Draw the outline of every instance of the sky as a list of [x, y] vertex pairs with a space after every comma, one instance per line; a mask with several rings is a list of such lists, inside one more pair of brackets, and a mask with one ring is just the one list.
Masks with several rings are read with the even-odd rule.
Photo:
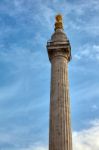
[[99, 0], [91, 0], [89, 1], [79, 0], [13, 0], [0, 0], [0, 150], [48, 150], [49, 117], [50, 89], [50, 73], [51, 65], [48, 58], [46, 47], [47, 42], [50, 38], [54, 31], [55, 16], [59, 13], [63, 14], [64, 30], [70, 41], [72, 50], [72, 61], [68, 64], [69, 72], [69, 79], [70, 93], [71, 113], [72, 131], [73, 143], [73, 150], [99, 150]]

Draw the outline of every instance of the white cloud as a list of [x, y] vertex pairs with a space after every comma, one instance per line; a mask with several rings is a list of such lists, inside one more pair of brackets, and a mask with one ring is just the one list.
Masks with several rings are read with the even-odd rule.
[[[52, 21], [55, 15], [59, 12], [61, 12], [62, 13], [64, 17], [65, 27], [67, 26], [67, 30], [70, 29], [76, 30], [83, 31], [87, 32], [88, 34], [95, 35], [99, 35], [99, 28], [98, 24], [99, 20], [98, 18], [99, 9], [98, 0], [91, 0], [89, 4], [89, 2], [84, 3], [81, 1], [82, 2], [72, 4], [72, 3], [65, 1], [60, 3], [56, 1], [57, 2], [50, 2], [48, 1], [45, 3], [44, 4], [42, 0], [40, 0], [35, 3], [34, 2], [30, 0], [25, 2], [24, 0], [15, 0], [11, 3], [10, 4], [8, 0], [6, 3], [6, 6], [5, 4], [0, 7], [1, 11], [7, 14], [19, 23], [19, 28], [18, 25], [15, 29], [6, 24], [5, 23], [5, 27], [3, 23], [3, 28], [4, 28], [1, 32], [1, 37], [4, 37], [5, 35], [4, 33], [6, 32], [7, 34], [12, 32], [16, 32], [22, 28], [26, 28], [28, 31], [30, 28], [33, 29], [34, 22], [41, 26], [41, 25], [49, 31], [51, 29], [53, 29], [54, 23]], [[95, 14], [94, 16], [90, 16], [90, 13], [92, 13], [92, 10], [94, 15]], [[36, 7], [36, 11], [34, 11], [34, 7]], [[29, 24], [29, 28], [28, 29], [27, 23]], [[53, 4], [53, 8], [52, 9], [51, 4]], [[89, 17], [87, 22], [86, 18]], [[5, 22], [3, 19], [2, 22]], [[98, 12], [95, 12], [93, 11], [97, 11]], [[74, 17], [71, 16], [74, 15]], [[39, 32], [41, 32], [40, 29]]]
[[[95, 120], [90, 122], [91, 126], [90, 128], [81, 130], [82, 131], [77, 131], [79, 132], [75, 131], [73, 133], [73, 150], [94, 150], [92, 149], [97, 150], [99, 150], [99, 120]], [[36, 145], [35, 147], [31, 146], [25, 150], [48, 150], [48, 147], [46, 146], [38, 146]]]
[[[87, 123], [91, 126], [87, 129], [85, 129], [78, 131], [73, 131], [73, 150], [99, 150], [99, 121], [97, 118], [96, 120], [90, 121]], [[39, 141], [38, 143], [34, 143], [29, 145], [26, 147], [20, 148], [22, 147], [18, 148], [13, 148], [16, 150], [48, 150], [48, 145], [40, 143]], [[11, 139], [14, 139], [14, 137], [10, 135], [10, 136], [6, 134], [5, 135], [1, 135], [0, 137], [0, 141], [6, 142], [5, 141], [11, 142]], [[11, 147], [10, 150], [12, 150], [12, 149]], [[5, 147], [5, 150], [7, 149]], [[9, 147], [8, 149], [7, 150], [9, 150]]]
[[85, 58], [93, 60], [95, 60], [99, 61], [99, 45], [95, 45], [89, 44], [91, 45], [88, 44], [86, 44], [81, 47], [79, 49], [75, 55], [74, 53], [74, 59], [78, 59], [77, 60]]
[[73, 135], [73, 146], [74, 150], [99, 150], [99, 120], [95, 121], [97, 122], [94, 122], [93, 127], [92, 125], [89, 129], [85, 129], [83, 130], [78, 132], [74, 132]]
[[97, 0], [91, 0], [89, 4], [89, 2], [84, 3], [83, 1], [80, 1], [76, 3], [76, 2], [72, 4], [73, 3], [65, 2], [62, 4], [61, 4], [59, 8], [60, 8], [63, 13], [65, 20], [65, 24], [66, 30], [76, 30], [76, 32], [80, 31], [81, 33], [81, 31], [85, 33], [86, 33], [91, 36], [95, 36], [99, 35], [99, 28], [98, 24], [99, 20], [98, 13], [99, 15], [99, 1]]
[[[92, 149], [97, 150], [99, 150], [99, 120], [96, 120], [91, 122], [91, 127], [87, 129], [83, 129], [83, 130], [76, 132], [78, 131], [74, 131], [73, 134], [73, 150], [94, 150]], [[31, 146], [26, 149], [23, 150], [48, 150], [48, 147], [46, 146], [40, 146], [34, 145], [36, 146]], [[24, 149], [19, 149], [22, 150]]]

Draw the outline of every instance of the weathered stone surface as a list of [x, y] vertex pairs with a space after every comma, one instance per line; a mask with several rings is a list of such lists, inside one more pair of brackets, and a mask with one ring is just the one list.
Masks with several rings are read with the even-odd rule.
[[70, 115], [69, 92], [68, 79], [67, 62], [66, 58], [62, 57], [57, 57], [52, 60], [51, 78], [51, 88], [50, 105], [50, 129], [49, 146], [49, 150], [72, 150], [71, 130], [70, 121]]
[[[67, 38], [62, 30], [57, 29], [59, 30], [54, 31], [59, 33], [58, 34], [56, 33], [52, 36], [52, 38], [50, 42], [47, 46], [49, 58], [51, 62], [51, 83], [50, 102], [50, 120], [49, 139], [49, 150], [72, 150], [72, 136], [71, 132], [70, 113], [70, 103], [69, 92], [68, 73], [68, 62], [70, 59], [71, 54], [70, 51], [70, 45]], [[58, 41], [58, 43], [54, 43], [57, 41]], [[61, 35], [63, 36], [60, 36]]]

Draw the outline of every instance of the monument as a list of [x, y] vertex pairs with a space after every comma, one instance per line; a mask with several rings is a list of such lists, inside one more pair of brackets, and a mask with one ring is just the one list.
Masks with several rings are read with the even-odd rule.
[[49, 150], [72, 150], [72, 137], [71, 130], [70, 111], [70, 103], [69, 92], [68, 73], [68, 63], [71, 59], [71, 47], [68, 39], [65, 33], [64, 32], [62, 20], [62, 16], [60, 14], [56, 16], [55, 31], [53, 35], [51, 36], [51, 40], [47, 42], [47, 47], [49, 59], [51, 63], [51, 83], [50, 102], [50, 120], [49, 139]]

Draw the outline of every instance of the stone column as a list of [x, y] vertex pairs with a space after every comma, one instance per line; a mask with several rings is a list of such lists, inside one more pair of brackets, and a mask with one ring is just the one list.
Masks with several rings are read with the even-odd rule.
[[51, 83], [50, 102], [50, 120], [49, 139], [49, 150], [72, 150], [72, 136], [71, 132], [70, 113], [70, 103], [69, 92], [68, 73], [68, 62], [70, 61], [71, 57], [71, 49], [69, 41], [66, 35], [63, 30], [62, 19], [60, 15], [58, 15], [57, 17], [56, 15], [55, 31], [51, 38], [51, 40], [47, 42], [47, 47], [49, 59], [51, 63]]
[[66, 58], [61, 56], [60, 56], [52, 59], [51, 64], [52, 64], [51, 69], [51, 87], [50, 104], [50, 127], [49, 144], [49, 150], [72, 150], [71, 130], [70, 119], [70, 114], [69, 93], [68, 76], [68, 68], [67, 63], [68, 63]]

